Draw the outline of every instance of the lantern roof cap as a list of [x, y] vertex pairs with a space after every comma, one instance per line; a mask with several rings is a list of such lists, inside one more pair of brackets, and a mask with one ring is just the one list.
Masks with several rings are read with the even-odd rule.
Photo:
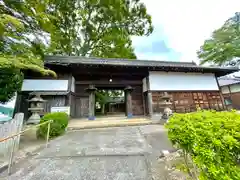
[[46, 101], [42, 99], [39, 93], [36, 93], [34, 97], [27, 101], [32, 102], [44, 102]]

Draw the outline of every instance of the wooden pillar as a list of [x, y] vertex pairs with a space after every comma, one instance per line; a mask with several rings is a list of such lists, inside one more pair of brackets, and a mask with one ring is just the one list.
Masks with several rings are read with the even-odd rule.
[[[216, 75], [215, 76], [215, 77], [219, 91], [219, 93], [221, 100], [223, 108], [223, 110], [226, 110], [227, 108], [227, 106], [225, 102], [224, 98], [222, 94], [221, 87], [220, 87], [218, 79]], [[219, 105], [218, 106], [219, 108]]]
[[147, 99], [148, 103], [147, 101], [148, 105], [149, 116], [152, 117], [153, 111], [153, 110], [152, 103], [153, 105], [152, 100], [152, 93], [148, 91], [147, 94]]
[[152, 104], [153, 106], [152, 97], [152, 92], [150, 90], [150, 83], [149, 76], [147, 76], [146, 79], [147, 92], [147, 96], [148, 110], [149, 116], [152, 117], [153, 113], [153, 107]]
[[89, 85], [89, 89], [88, 87], [86, 90], [89, 94], [89, 109], [88, 120], [95, 120], [95, 92], [97, 89], [93, 86], [95, 85]]
[[132, 118], [133, 114], [132, 107], [132, 97], [131, 93], [133, 89], [131, 86], [127, 86], [124, 90], [125, 90], [126, 102], [126, 112], [127, 118]]

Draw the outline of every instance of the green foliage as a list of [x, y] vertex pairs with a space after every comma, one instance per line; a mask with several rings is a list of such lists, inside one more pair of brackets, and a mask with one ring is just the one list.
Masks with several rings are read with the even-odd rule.
[[57, 76], [53, 71], [44, 69], [43, 59], [46, 54], [50, 55], [57, 54], [67, 55], [88, 56], [123, 58], [136, 59], [130, 36], [134, 35], [137, 36], [150, 35], [153, 30], [151, 17], [147, 12], [145, 5], [138, 0], [83, 0], [79, 1], [71, 0], [47, 0], [37, 1], [29, 0], [21, 1], [3, 0], [0, 6], [0, 69], [14, 69], [22, 71], [29, 70], [39, 72], [43, 75], [48, 75]]
[[240, 16], [237, 12], [236, 15], [225, 22], [225, 24], [220, 28], [214, 31], [211, 38], [206, 40], [198, 52], [198, 56], [201, 60], [201, 64], [208, 63], [213, 63], [221, 66], [222, 65], [235, 65], [235, 62], [234, 62], [236, 58], [240, 58]]
[[[41, 123], [51, 120], [53, 120], [53, 121], [50, 126], [50, 131], [49, 136], [50, 138], [55, 137], [62, 135], [65, 131], [65, 130], [68, 125], [69, 117], [66, 113], [61, 112], [57, 112], [55, 113], [51, 113], [44, 115], [40, 122]], [[46, 138], [48, 128], [48, 124], [43, 124], [45, 125], [40, 126], [37, 132], [37, 136], [40, 138]]]
[[138, 36], [149, 35], [153, 30], [151, 16], [147, 12], [145, 5], [138, 0], [94, 0], [89, 1], [89, 0], [78, 1], [70, 0], [64, 0], [62, 1], [55, 1], [51, 2], [55, 5], [55, 9], [50, 12], [52, 16], [56, 17], [54, 24], [57, 28], [54, 34], [51, 35], [51, 47], [49, 51], [54, 54], [62, 54], [84, 56], [116, 57], [127, 58], [137, 58], [135, 57], [130, 36], [134, 35]]
[[24, 72], [28, 70], [38, 72], [43, 75], [47, 75], [56, 76], [56, 75], [53, 71], [44, 69], [43, 58], [43, 43], [38, 37], [45, 37], [41, 34], [44, 32], [53, 33], [53, 27], [50, 22], [51, 16], [46, 13], [46, 1], [31, 1], [33, 0], [19, 1], [5, 0], [1, 1], [0, 10], [0, 80], [0, 102], [6, 102], [11, 98], [14, 93], [19, 91], [21, 87], [23, 75], [21, 72]]
[[202, 111], [197, 112], [182, 114], [174, 114], [170, 119], [166, 126], [168, 130], [168, 137], [176, 147], [182, 149], [191, 156], [194, 163], [197, 167], [200, 172], [198, 177], [203, 180], [236, 180], [240, 179], [240, 169], [239, 165], [240, 153], [240, 116], [236, 111], [228, 112]]
[[53, 25], [50, 23], [52, 16], [46, 13], [47, 5], [42, 2], [36, 2], [31, 0], [21, 1], [16, 1], [6, 0], [1, 2], [0, 11], [0, 64], [1, 64], [0, 68], [4, 68], [24, 70], [30, 69], [30, 70], [39, 72], [45, 75], [56, 75], [54, 72], [44, 69], [43, 60], [42, 61], [43, 56], [41, 47], [43, 43], [39, 38], [40, 36], [44, 37], [42, 33], [44, 32], [53, 33]]
[[119, 90], [98, 90], [96, 93], [96, 102], [99, 102], [101, 106], [102, 114], [106, 113], [105, 112], [105, 106], [110, 98], [113, 97], [118, 97], [122, 95], [123, 91]]
[[18, 70], [5, 69], [1, 69], [0, 82], [0, 102], [3, 103], [10, 101], [13, 96], [15, 95], [16, 91], [20, 90], [22, 85], [23, 78], [23, 74]]

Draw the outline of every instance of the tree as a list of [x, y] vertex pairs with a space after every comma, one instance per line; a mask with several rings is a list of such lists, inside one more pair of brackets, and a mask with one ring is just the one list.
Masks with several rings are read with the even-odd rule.
[[[54, 23], [58, 30], [51, 36], [51, 45], [49, 49], [49, 54], [59, 54], [83, 56], [90, 56], [110, 58], [123, 58], [136, 59], [132, 45], [131, 36], [134, 35], [139, 36], [151, 34], [153, 30], [151, 16], [147, 14], [146, 6], [138, 0], [92, 0], [83, 0], [79, 1], [69, 0], [64, 0], [60, 1], [56, 0], [52, 2], [51, 8], [53, 7], [50, 12], [52, 16], [56, 17]], [[109, 97], [109, 92], [105, 91], [99, 91], [96, 96], [97, 100], [101, 105], [102, 114], [104, 114], [106, 104]]]
[[121, 97], [123, 95], [123, 91], [121, 90], [98, 90], [96, 93], [96, 102], [100, 102], [99, 103], [101, 107], [101, 113], [102, 115], [105, 114], [105, 107], [106, 105], [109, 101], [111, 97]]
[[116, 1], [108, 0], [83, 0], [79, 1], [69, 0], [65, 0], [61, 1], [55, 0], [51, 6], [54, 7], [50, 12], [52, 16], [56, 17], [56, 21], [54, 21], [54, 25], [58, 27], [56, 32], [51, 37], [51, 43], [50, 54], [62, 54], [82, 56], [95, 56], [108, 57], [137, 58], [134, 54], [130, 37], [132, 35], [136, 35], [140, 36], [145, 35], [149, 35], [153, 30], [151, 19], [151, 16], [147, 14], [146, 8], [143, 3], [140, 3], [139, 0], [114, 0]]
[[1, 68], [5, 69], [6, 68], [21, 69], [28, 69], [40, 72], [47, 75], [51, 74], [55, 75], [54, 72], [44, 69], [42, 58], [41, 47], [41, 43], [37, 38], [46, 32], [51, 33], [52, 29], [51, 22], [49, 26], [51, 16], [45, 13], [46, 7], [41, 3], [30, 0], [24, 1], [16, 1], [7, 0], [1, 1], [0, 8], [0, 58]]
[[[50, 16], [44, 13], [46, 7], [43, 7], [43, 4], [38, 1], [37, 2], [29, 0], [23, 1], [16, 1], [6, 0], [0, 2], [0, 102], [5, 102], [9, 101], [16, 91], [19, 91], [21, 87], [23, 78], [23, 72], [27, 70], [35, 71], [40, 73], [44, 75], [51, 75], [55, 76], [55, 73], [52, 71], [44, 69], [44, 65], [42, 59], [41, 41], [36, 41], [36, 38], [44, 32], [50, 32], [52, 26], [48, 24], [50, 20]], [[32, 38], [28, 37], [31, 35]]]
[[236, 13], [233, 17], [227, 20], [222, 27], [214, 31], [211, 38], [206, 40], [198, 52], [198, 56], [201, 60], [201, 64], [208, 63], [213, 63], [221, 66], [228, 65], [236, 65], [240, 60], [239, 61], [240, 55], [240, 13]]
[[[19, 1], [5, 0], [0, 2], [0, 61], [2, 72], [9, 74], [9, 78], [19, 76], [15, 79], [21, 79], [22, 73], [26, 70], [38, 71], [44, 75], [51, 75], [55, 76], [54, 72], [44, 69], [43, 59], [46, 54], [50, 55], [55, 54], [85, 56], [116, 57], [136, 59], [132, 46], [131, 35], [149, 35], [153, 30], [151, 16], [147, 14], [146, 7], [137, 0], [53, 0], [49, 0], [35, 1], [31, 0]], [[10, 90], [10, 86], [4, 82], [7, 86], [1, 87], [0, 92]], [[3, 94], [11, 94], [12, 90], [10, 91]], [[6, 101], [6, 99], [0, 99], [0, 101]]]

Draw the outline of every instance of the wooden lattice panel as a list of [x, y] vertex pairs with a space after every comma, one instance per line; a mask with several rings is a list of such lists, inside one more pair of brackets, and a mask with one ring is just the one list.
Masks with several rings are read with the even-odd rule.
[[[172, 110], [175, 112], [190, 112], [195, 111], [199, 107], [202, 109], [208, 109], [223, 110], [223, 106], [220, 94], [219, 92], [167, 92], [172, 96], [171, 100], [172, 104]], [[160, 101], [161, 94], [162, 96], [164, 92], [152, 92], [153, 110], [153, 112], [157, 112], [161, 110], [158, 106], [158, 102]]]

